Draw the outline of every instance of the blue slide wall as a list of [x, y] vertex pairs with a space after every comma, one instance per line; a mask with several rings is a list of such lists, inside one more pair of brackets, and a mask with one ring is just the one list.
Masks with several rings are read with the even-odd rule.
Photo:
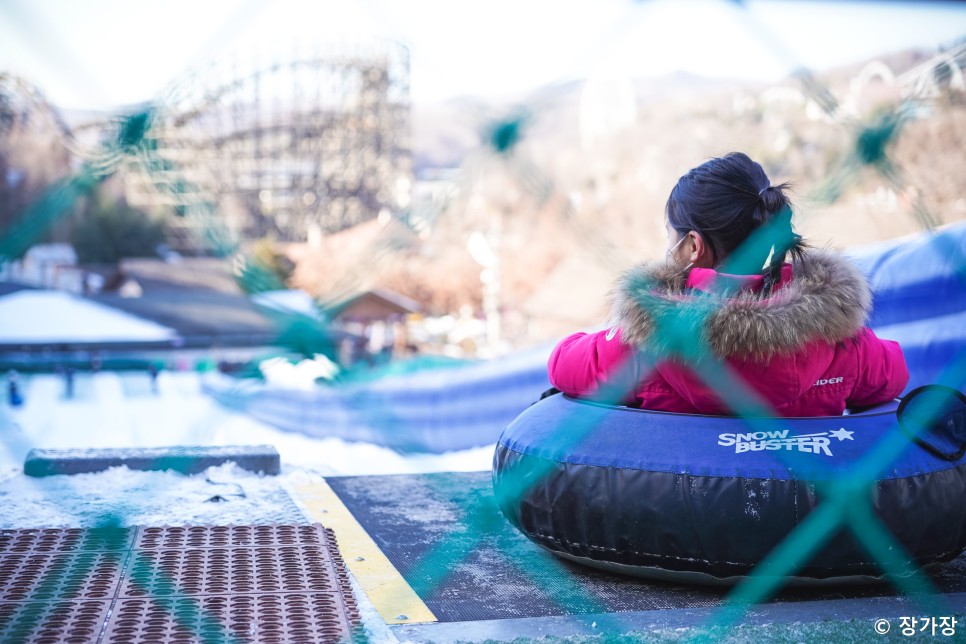
[[942, 383], [963, 391], [966, 386], [966, 224], [957, 224], [932, 233], [924, 233], [909, 239], [895, 240], [854, 250], [848, 253], [868, 275], [874, 296], [873, 310], [869, 324], [880, 337], [898, 341], [902, 347], [910, 370], [910, 381], [906, 391], [924, 384]]

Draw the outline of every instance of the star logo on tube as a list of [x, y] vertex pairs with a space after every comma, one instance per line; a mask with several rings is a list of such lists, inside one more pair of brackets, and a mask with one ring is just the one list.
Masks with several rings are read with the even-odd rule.
[[829, 432], [830, 437], [836, 438], [840, 441], [847, 439], [849, 440], [853, 440], [852, 435], [854, 432], [843, 429], [845, 428], [841, 428], [834, 431]]

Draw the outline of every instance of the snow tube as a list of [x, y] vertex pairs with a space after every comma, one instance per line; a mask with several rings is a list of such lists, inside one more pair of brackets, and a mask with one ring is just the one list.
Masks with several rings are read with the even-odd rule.
[[[594, 567], [646, 577], [698, 583], [729, 584], [746, 575], [823, 501], [823, 482], [841, 481], [869, 462], [881, 441], [899, 441], [899, 456], [873, 470], [876, 480], [866, 487], [869, 506], [902, 547], [904, 560], [915, 567], [951, 560], [966, 548], [966, 513], [961, 509], [966, 487], [966, 396], [947, 387], [929, 386], [912, 392], [903, 400], [860, 413], [833, 417], [756, 419], [679, 414], [609, 406], [553, 394], [530, 407], [505, 429], [495, 449], [493, 472], [494, 493], [505, 517], [528, 538], [559, 556]], [[796, 571], [790, 582], [820, 583], [869, 580], [883, 576], [882, 568], [844, 526]]]

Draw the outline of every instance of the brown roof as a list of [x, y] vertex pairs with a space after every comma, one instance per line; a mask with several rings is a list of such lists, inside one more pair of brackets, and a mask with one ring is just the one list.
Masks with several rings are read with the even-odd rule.
[[376, 288], [350, 297], [334, 305], [330, 309], [334, 317], [338, 317], [357, 308], [364, 302], [374, 304], [379, 308], [385, 309], [392, 313], [405, 314], [415, 313], [421, 310], [419, 303], [398, 293], [382, 288]]
[[242, 291], [233, 274], [229, 260], [218, 258], [183, 258], [175, 262], [168, 262], [160, 259], [144, 258], [131, 258], [122, 260], [119, 265], [119, 272], [126, 278], [135, 280], [142, 288], [145, 294], [155, 292], [193, 290], [210, 291], [234, 295], [243, 295]]

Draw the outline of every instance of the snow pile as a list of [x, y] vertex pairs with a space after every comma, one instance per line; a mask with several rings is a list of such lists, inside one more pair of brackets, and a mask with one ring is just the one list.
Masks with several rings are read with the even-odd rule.
[[312, 359], [306, 359], [294, 364], [285, 358], [279, 357], [263, 360], [259, 365], [259, 369], [269, 386], [278, 388], [305, 391], [310, 391], [316, 388], [318, 379], [331, 380], [339, 373], [339, 366], [324, 355], [318, 354]]
[[98, 473], [38, 478], [11, 476], [0, 483], [0, 503], [4, 508], [0, 521], [0, 528], [67, 527], [93, 527], [114, 520], [125, 526], [142, 525], [242, 525], [256, 523], [309, 523], [285, 489], [281, 479], [256, 475], [227, 463], [195, 476], [187, 476], [171, 472], [146, 472], [117, 467]]
[[254, 304], [284, 313], [299, 315], [318, 320], [322, 319], [318, 305], [308, 293], [300, 290], [275, 290], [254, 294], [250, 298]]

